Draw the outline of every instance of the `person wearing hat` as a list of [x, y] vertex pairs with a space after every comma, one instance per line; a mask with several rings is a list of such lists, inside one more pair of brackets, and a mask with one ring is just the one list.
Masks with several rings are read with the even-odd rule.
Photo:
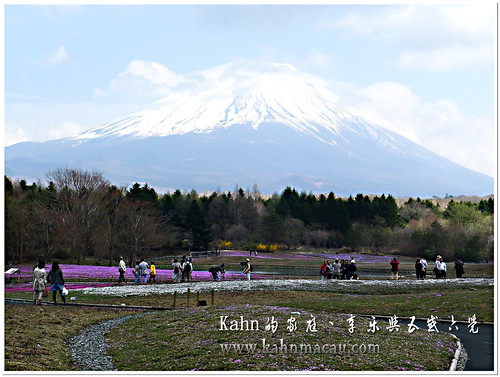
[[126, 271], [126, 265], [124, 259], [123, 261], [123, 257], [120, 257], [119, 266], [119, 276], [118, 283], [125, 282], [125, 279], [124, 274]]
[[434, 271], [436, 275], [436, 278], [441, 279], [445, 279], [446, 277], [446, 264], [443, 260], [443, 257], [439, 255], [436, 257], [435, 268], [434, 266]]
[[356, 280], [358, 279], [358, 275], [356, 273], [357, 269], [354, 258], [353, 260], [352, 258], [349, 264], [348, 263], [347, 270], [346, 279], [349, 280]]
[[252, 269], [252, 267], [248, 258], [246, 258], [245, 261], [245, 266], [242, 272], [244, 274], [246, 274], [248, 280], [252, 279], [250, 277]]

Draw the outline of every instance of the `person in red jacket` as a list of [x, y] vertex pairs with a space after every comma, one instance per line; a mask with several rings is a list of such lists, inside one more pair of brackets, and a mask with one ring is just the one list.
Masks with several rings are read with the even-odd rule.
[[391, 279], [399, 280], [398, 279], [399, 263], [400, 263], [396, 258], [392, 258], [394, 259], [390, 262], [391, 268]]
[[326, 274], [327, 276], [326, 269], [327, 262], [328, 261], [324, 260], [322, 266], [321, 264], [320, 272], [321, 278], [322, 280], [326, 279]]

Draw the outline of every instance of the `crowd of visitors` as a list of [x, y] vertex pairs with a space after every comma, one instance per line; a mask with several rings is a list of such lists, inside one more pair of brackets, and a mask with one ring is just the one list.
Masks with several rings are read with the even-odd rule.
[[322, 280], [329, 279], [352, 280], [358, 279], [356, 263], [352, 257], [350, 260], [343, 260], [335, 259], [333, 264], [330, 260], [324, 260], [320, 268], [320, 274]]
[[[445, 279], [447, 274], [447, 266], [442, 256], [437, 254], [433, 270], [436, 279]], [[415, 264], [415, 271], [417, 279], [424, 279], [427, 277], [427, 273], [428, 263], [426, 259], [422, 257], [423, 258], [417, 258]], [[464, 272], [464, 262], [459, 256], [455, 262], [455, 269], [457, 278], [463, 278]], [[395, 257], [391, 263], [391, 273], [397, 277], [395, 277], [397, 280], [398, 265], [399, 263]]]

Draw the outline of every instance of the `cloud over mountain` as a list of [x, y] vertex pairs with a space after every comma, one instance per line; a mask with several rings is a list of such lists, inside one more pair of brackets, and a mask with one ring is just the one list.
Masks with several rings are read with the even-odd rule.
[[[19, 144], [6, 149], [6, 171], [10, 175], [40, 174], [61, 165], [98, 169], [111, 179], [122, 182], [145, 181], [154, 186], [199, 190], [232, 189], [236, 184], [246, 188], [256, 184], [265, 192], [278, 191], [289, 184], [303, 190], [316, 192], [333, 191], [340, 194], [371, 193], [388, 193], [398, 195], [489, 194], [494, 190], [491, 178], [469, 170], [440, 157], [392, 131], [338, 106], [339, 97], [329, 90], [329, 84], [318, 77], [301, 72], [291, 65], [272, 63], [260, 64], [245, 62], [231, 63], [180, 77], [158, 66], [135, 62], [124, 75], [134, 75], [144, 80], [145, 87], [169, 88], [169, 93], [162, 99], [143, 110], [73, 137], [40, 144]], [[170, 79], [154, 81], [157, 72]]]

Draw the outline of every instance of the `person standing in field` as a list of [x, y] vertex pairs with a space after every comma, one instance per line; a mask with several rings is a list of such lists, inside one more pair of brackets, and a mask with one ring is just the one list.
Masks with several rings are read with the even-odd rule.
[[175, 259], [172, 261], [172, 265], [173, 271], [172, 278], [174, 282], [180, 282], [181, 276], [181, 265], [178, 260], [179, 259]]
[[333, 265], [332, 265], [330, 260], [327, 260], [326, 267], [326, 278], [328, 279], [332, 279], [333, 277]]
[[326, 279], [327, 274], [326, 272], [327, 260], [324, 260], [323, 263], [320, 268], [320, 272], [321, 278], [322, 280]]
[[140, 274], [140, 270], [139, 267], [140, 261], [136, 261], [136, 263], [133, 271], [135, 279], [134, 282], [135, 284], [139, 283]]
[[192, 260], [191, 258], [187, 258], [183, 266], [182, 267], [183, 274], [185, 277], [185, 281], [190, 282], [192, 282], [192, 271], [193, 269]]
[[150, 264], [150, 275], [149, 282], [152, 283], [156, 283], [156, 269], [154, 261], [151, 261]]
[[421, 278], [424, 279], [426, 278], [426, 272], [428, 265], [428, 263], [425, 258], [421, 258], [420, 261], [420, 262], [422, 266], [421, 274]]
[[401, 262], [397, 261], [397, 258], [392, 258], [394, 259], [390, 262], [391, 268], [391, 279], [395, 280], [399, 280], [398, 279], [399, 263]]
[[419, 279], [423, 279], [422, 264], [420, 259], [416, 259], [415, 266], [416, 278]]
[[458, 278], [462, 278], [464, 273], [464, 263], [460, 257], [456, 260], [455, 264], [456, 276]]
[[180, 282], [185, 282], [186, 278], [186, 273], [185, 275], [184, 269], [185, 263], [187, 259], [187, 257], [188, 256], [184, 255], [181, 260], [180, 262], [181, 268], [181, 277]]
[[332, 266], [333, 266], [333, 279], [340, 279], [340, 274], [341, 264], [340, 264], [338, 259], [335, 259], [335, 260]]
[[446, 264], [443, 259], [442, 256], [438, 255], [435, 264], [434, 270], [437, 279], [444, 279], [446, 278], [446, 274], [447, 268]]
[[244, 261], [246, 262], [245, 265], [244, 270], [241, 272], [244, 274], [246, 274], [247, 280], [251, 280], [251, 275], [252, 269], [253, 269], [249, 259], [248, 258]]
[[354, 258], [353, 260], [352, 258], [350, 262], [347, 266], [346, 279], [349, 280], [356, 280], [358, 279], [358, 275], [356, 273], [357, 269]]
[[347, 271], [348, 263], [347, 265], [347, 260], [341, 260], [340, 265], [341, 263], [341, 267], [340, 271], [341, 275], [341, 280], [345, 280], [346, 279]]
[[64, 304], [66, 304], [65, 297], [62, 293], [64, 286], [64, 280], [63, 273], [59, 266], [58, 262], [53, 262], [52, 267], [47, 276], [47, 280], [51, 283], [50, 291], [54, 292], [53, 293], [53, 301], [57, 306], [57, 299], [56, 301], [57, 292], [59, 292], [61, 297]]
[[142, 283], [147, 283], [148, 270], [149, 266], [147, 263], [144, 259], [141, 259], [139, 266], [139, 275], [140, 273]]
[[39, 261], [33, 272], [33, 283], [34, 299], [34, 303], [41, 306], [41, 300], [46, 288], [47, 281], [46, 280], [45, 262]]
[[126, 265], [124, 260], [123, 257], [120, 257], [119, 266], [119, 276], [118, 283], [125, 282], [125, 278], [124, 275], [126, 271]]

